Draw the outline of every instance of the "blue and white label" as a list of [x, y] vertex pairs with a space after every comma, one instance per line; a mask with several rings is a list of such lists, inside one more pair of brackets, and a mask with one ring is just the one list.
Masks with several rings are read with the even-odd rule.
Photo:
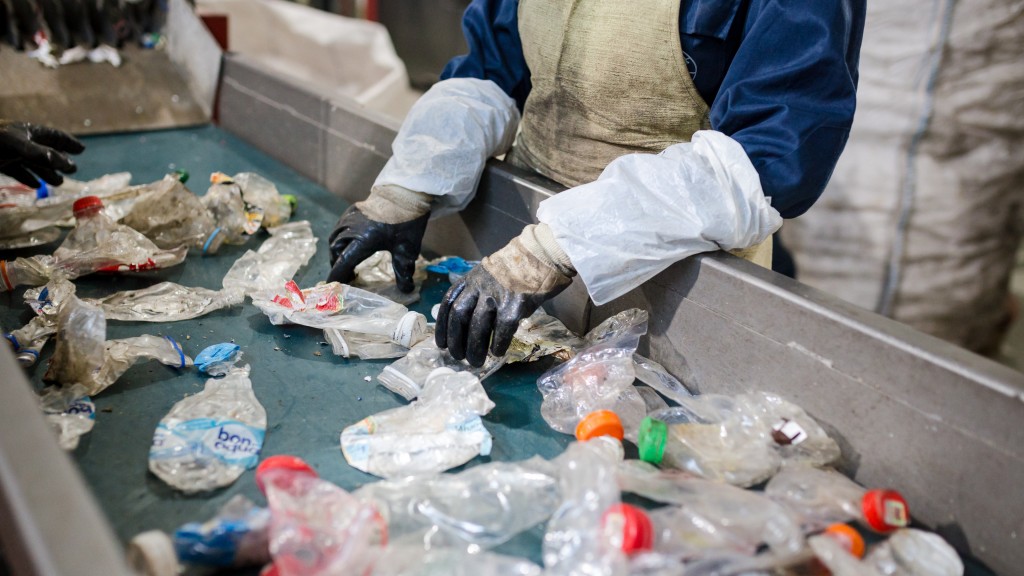
[[91, 419], [95, 419], [95, 407], [89, 396], [83, 396], [70, 404], [64, 412], [64, 414], [83, 417]]
[[257, 465], [265, 434], [265, 430], [252, 427], [238, 421], [205, 418], [192, 420], [167, 423], [161, 422], [156, 428], [150, 453], [150, 460], [193, 458], [198, 459], [216, 458], [227, 464], [252, 468]]

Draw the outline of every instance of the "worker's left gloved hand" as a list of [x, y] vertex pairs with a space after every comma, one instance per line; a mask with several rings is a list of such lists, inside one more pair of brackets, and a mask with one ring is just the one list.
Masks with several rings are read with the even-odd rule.
[[77, 169], [75, 164], [67, 155], [81, 153], [84, 149], [84, 145], [71, 135], [53, 128], [26, 123], [0, 121], [0, 172], [17, 180], [23, 184], [32, 188], [39, 188], [40, 179], [54, 186], [60, 185], [63, 181], [62, 173], [74, 173]]
[[482, 366], [487, 356], [488, 347], [495, 356], [504, 355], [521, 320], [531, 315], [545, 301], [555, 296], [567, 287], [576, 273], [569, 259], [556, 242], [549, 228], [543, 224], [527, 226], [523, 233], [503, 248], [491, 255], [448, 290], [441, 302], [435, 330], [435, 338], [438, 346], [449, 350], [453, 357], [460, 360], [464, 358], [473, 366]]

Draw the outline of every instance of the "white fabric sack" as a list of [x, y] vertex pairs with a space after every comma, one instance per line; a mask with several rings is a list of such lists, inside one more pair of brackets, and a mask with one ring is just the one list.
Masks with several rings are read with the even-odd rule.
[[508, 150], [514, 139], [520, 116], [514, 101], [492, 81], [469, 78], [451, 78], [437, 83], [418, 100], [406, 117], [392, 146], [393, 154], [375, 181], [374, 186], [397, 185], [407, 189], [440, 197], [433, 203], [432, 218], [462, 210], [473, 197], [487, 159]]
[[782, 225], [782, 219], [764, 195], [757, 172], [739, 143], [719, 131], [696, 131], [691, 142], [676, 144], [657, 154], [629, 154], [612, 161], [596, 181], [570, 189], [541, 202], [537, 218], [551, 228], [557, 241], [569, 257], [596, 304], [604, 304], [637, 287], [677, 261], [701, 252], [744, 249], [762, 242]]

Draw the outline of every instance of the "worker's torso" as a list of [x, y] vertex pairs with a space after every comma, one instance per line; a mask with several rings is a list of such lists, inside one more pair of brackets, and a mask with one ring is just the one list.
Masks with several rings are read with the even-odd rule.
[[518, 11], [519, 29], [525, 59], [531, 74], [532, 89], [526, 101], [513, 161], [531, 168], [569, 187], [595, 180], [608, 163], [622, 155], [635, 152], [658, 153], [673, 144], [688, 141], [695, 131], [709, 127], [708, 107], [694, 86], [680, 43], [680, 0], [520, 0]]

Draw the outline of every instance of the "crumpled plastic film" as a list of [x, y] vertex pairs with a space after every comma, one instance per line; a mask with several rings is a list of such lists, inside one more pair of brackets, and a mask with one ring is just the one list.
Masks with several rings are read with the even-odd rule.
[[658, 154], [629, 154], [612, 161], [597, 180], [560, 193], [542, 202], [537, 213], [538, 219], [550, 227], [560, 247], [565, 251], [596, 304], [605, 304], [645, 282], [675, 262], [702, 252], [748, 248], [763, 241], [782, 226], [782, 218], [765, 197], [756, 171], [740, 145], [722, 133], [706, 130], [696, 132], [690, 142], [673, 145]]
[[416, 103], [408, 113], [392, 145], [393, 154], [375, 181], [373, 186], [398, 185], [407, 189], [440, 197], [433, 203], [432, 218], [462, 210], [473, 197], [487, 159], [507, 151], [512, 145], [520, 117], [515, 102], [492, 81], [472, 78], [452, 78], [435, 83]]

